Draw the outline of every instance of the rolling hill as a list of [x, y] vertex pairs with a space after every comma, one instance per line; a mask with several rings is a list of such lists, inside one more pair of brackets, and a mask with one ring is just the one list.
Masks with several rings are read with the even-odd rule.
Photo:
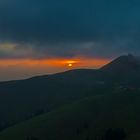
[[7, 129], [0, 134], [0, 140], [25, 140], [30, 137], [42, 140], [88, 140], [86, 139], [96, 140], [97, 137], [102, 135], [110, 128], [122, 128], [126, 131], [127, 135], [127, 139], [132, 140], [139, 140], [140, 136], [139, 134], [140, 130], [140, 120], [139, 122], [140, 114], [140, 104], [139, 99], [140, 101], [140, 95], [138, 92], [132, 93], [125, 92], [123, 93], [112, 93], [109, 95], [91, 96], [93, 97], [83, 99], [68, 106], [63, 107], [55, 111], [39, 116], [15, 126]]
[[68, 71], [66, 72], [53, 75], [44, 76], [31, 78], [26, 80], [8, 82], [0, 83], [0, 115], [1, 113], [0, 120], [0, 124], [1, 128], [7, 127], [24, 120], [29, 119], [37, 115], [41, 114], [45, 112], [49, 112], [66, 104], [72, 103], [72, 102], [94, 94], [98, 94], [108, 87], [104, 86], [100, 89], [100, 84], [102, 84], [101, 77], [102, 77], [99, 71], [93, 70], [71, 70], [73, 71]]
[[[14, 127], [8, 128], [1, 132], [0, 137], [1, 140], [26, 140], [27, 137], [34, 136], [42, 140], [46, 140], [65, 139], [69, 140], [76, 139], [95, 139], [96, 135], [102, 135], [106, 129], [114, 127], [114, 128], [119, 127], [124, 128], [129, 134], [129, 139], [132, 135], [133, 139], [137, 135], [137, 139], [139, 130], [139, 111], [140, 103], [139, 105], [140, 79], [140, 65], [139, 60], [137, 57], [130, 55], [122, 56], [114, 60], [110, 63], [97, 70], [82, 69], [69, 71], [52, 75], [35, 77], [25, 80], [5, 82], [0, 82], [0, 125], [1, 129], [15, 125]], [[74, 133], [78, 132], [78, 136]]]

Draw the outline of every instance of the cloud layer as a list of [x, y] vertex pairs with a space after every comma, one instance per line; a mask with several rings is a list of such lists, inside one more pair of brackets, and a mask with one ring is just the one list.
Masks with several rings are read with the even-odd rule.
[[136, 0], [119, 0], [115, 1], [109, 0], [68, 0], [70, 1], [62, 0], [1, 0], [0, 3], [0, 46], [0, 58], [32, 58], [61, 57], [73, 57], [77, 56], [96, 57], [113, 57], [125, 53], [130, 52], [138, 54], [140, 51], [139, 44], [140, 46], [140, 2]]

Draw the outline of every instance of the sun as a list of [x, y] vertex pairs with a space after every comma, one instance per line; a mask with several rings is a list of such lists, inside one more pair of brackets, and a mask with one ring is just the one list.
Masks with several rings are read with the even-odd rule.
[[74, 64], [70, 63], [69, 62], [68, 67], [72, 67], [73, 65]]
[[76, 64], [80, 62], [77, 60], [66, 60], [65, 62], [66, 66], [70, 68], [75, 67]]

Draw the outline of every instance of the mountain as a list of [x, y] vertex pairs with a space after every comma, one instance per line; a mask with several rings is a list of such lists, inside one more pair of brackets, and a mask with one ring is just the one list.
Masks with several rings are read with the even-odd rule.
[[128, 72], [132, 73], [133, 72], [138, 72], [140, 69], [140, 60], [139, 58], [134, 56], [130, 54], [129, 54], [125, 56], [121, 56], [114, 60], [108, 64], [102, 67], [101, 70], [107, 71], [113, 73], [119, 73], [126, 72], [124, 73]]
[[[3, 140], [11, 140], [12, 139], [11, 133], [9, 138], [5, 137], [5, 133], [8, 137], [11, 131], [15, 138], [15, 133], [13, 133], [14, 130], [17, 134], [15, 128], [18, 128], [19, 135], [23, 136], [22, 131], [23, 127], [21, 123], [21, 125], [16, 125], [22, 121], [26, 126], [27, 132], [29, 127], [35, 127], [38, 122], [38, 116], [42, 115], [41, 121], [47, 121], [49, 115], [49, 120], [55, 116], [58, 121], [52, 122], [46, 122], [50, 124], [49, 125], [45, 123], [42, 127], [42, 124], [38, 127], [42, 132], [38, 132], [35, 134], [39, 134], [45, 132], [44, 127], [48, 126], [48, 130], [51, 128], [62, 129], [58, 127], [59, 122], [59, 118], [68, 121], [71, 117], [64, 117], [68, 114], [63, 115], [62, 108], [66, 108], [64, 112], [69, 114], [67, 116], [73, 116], [72, 121], [75, 123], [78, 119], [73, 117], [76, 114], [71, 114], [71, 112], [79, 111], [82, 118], [80, 120], [87, 114], [87, 118], [90, 115], [85, 111], [89, 108], [90, 110], [94, 109], [99, 111], [98, 108], [102, 107], [100, 114], [102, 120], [106, 109], [106, 104], [109, 105], [108, 112], [110, 111], [108, 116], [112, 117], [110, 113], [112, 113], [114, 109], [120, 110], [116, 107], [112, 108], [110, 107], [116, 104], [117, 105], [123, 105], [124, 101], [124, 109], [121, 113], [126, 109], [126, 113], [129, 120], [129, 116], [134, 113], [129, 114], [128, 110], [134, 108], [130, 105], [136, 103], [133, 101], [128, 103], [126, 94], [129, 93], [128, 99], [131, 95], [132, 92], [135, 100], [137, 98], [140, 87], [140, 69], [139, 58], [131, 55], [127, 55], [125, 56], [121, 56], [105, 66], [97, 70], [84, 69], [72, 70], [64, 72], [51, 75], [42, 76], [34, 77], [29, 79], [16, 81], [2, 82], [0, 84], [0, 126], [1, 130], [5, 129], [2, 133], [0, 139]], [[107, 101], [100, 106], [100, 100], [105, 97]], [[26, 120], [31, 121], [35, 119], [37, 122], [35, 121], [32, 126]], [[95, 112], [91, 115], [96, 122], [98, 118], [94, 118]], [[7, 127], [15, 125], [15, 127], [10, 129], [6, 129]], [[119, 94], [120, 99], [118, 99], [116, 103], [115, 100]], [[85, 101], [90, 102], [89, 104], [85, 104]], [[92, 105], [92, 102], [96, 102], [97, 104]], [[60, 114], [55, 114], [55, 112], [59, 112], [60, 110]], [[128, 125], [131, 124], [128, 119]], [[44, 136], [45, 140], [48, 137]], [[119, 125], [122, 123], [120, 122], [117, 124]], [[37, 128], [36, 127], [32, 130], [37, 129]], [[33, 135], [30, 132], [29, 135]], [[129, 107], [127, 110], [127, 105]], [[121, 120], [121, 115], [119, 119]], [[134, 120], [136, 118], [133, 116]], [[140, 106], [138, 103], [138, 107]], [[68, 108], [68, 112], [66, 111]]]
[[117, 58], [108, 64], [102, 67], [100, 70], [103, 71], [109, 75], [110, 79], [112, 79], [112, 82], [114, 82], [114, 81], [118, 83], [136, 86], [138, 87], [140, 86], [139, 82], [140, 78], [140, 58], [136, 56], [134, 56], [130, 54], [122, 56], [121, 56]]

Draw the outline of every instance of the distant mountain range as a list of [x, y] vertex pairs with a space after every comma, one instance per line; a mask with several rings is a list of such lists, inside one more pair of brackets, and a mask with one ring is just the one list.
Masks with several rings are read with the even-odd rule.
[[[131, 116], [136, 119], [133, 115], [133, 111], [131, 109], [131, 93], [134, 93], [134, 97], [132, 97], [134, 99], [136, 99], [137, 95], [139, 100], [138, 92], [139, 94], [140, 90], [140, 59], [130, 54], [125, 56], [121, 56], [99, 69], [82, 69], [72, 70], [56, 74], [43, 76], [34, 77], [26, 80], [22, 80], [5, 82], [0, 82], [0, 126], [1, 130], [9, 127], [24, 121], [29, 120], [38, 116], [45, 114], [45, 122], [48, 115], [53, 118], [53, 113], [57, 116], [55, 112], [61, 110], [61, 108], [66, 108], [67, 111], [67, 106], [70, 106], [68, 110], [68, 114], [71, 115], [69, 110], [73, 109], [72, 113], [75, 109], [84, 116], [86, 113], [90, 115], [90, 112], [86, 112], [86, 109], [91, 111], [93, 107], [96, 111], [91, 115], [95, 120], [99, 117], [95, 118], [93, 117], [95, 112], [99, 111], [103, 118], [104, 112], [99, 106], [97, 110], [98, 102], [103, 102], [108, 105], [101, 105], [105, 110], [104, 106], [109, 106], [109, 105], [115, 108], [115, 105], [113, 105], [113, 101], [117, 98], [116, 102], [117, 106], [124, 104], [124, 107], [122, 111], [127, 110], [127, 105], [130, 107], [128, 107], [132, 112]], [[11, 133], [9, 139], [5, 134], [6, 131], [0, 135], [0, 140], [22, 140], [23, 134], [19, 136], [19, 139], [15, 139], [14, 135], [12, 139]], [[47, 121], [46, 124], [51, 127], [59, 127], [54, 123], [50, 126]], [[127, 102], [125, 103], [125, 99], [126, 97], [124, 93], [128, 93], [128, 99], [126, 99]], [[61, 119], [61, 113], [57, 113], [59, 114], [57, 120]], [[43, 138], [40, 140], [44, 140], [44, 137], [48, 139], [48, 136], [45, 137], [43, 132]], [[67, 120], [62, 112], [62, 117]], [[110, 107], [106, 109], [111, 111], [112, 111]], [[130, 114], [126, 111], [127, 117]], [[42, 131], [44, 131], [41, 126], [39, 126]], [[72, 136], [71, 140], [72, 139], [77, 139]], [[93, 105], [94, 100], [97, 104], [94, 104]], [[138, 106], [140, 107], [140, 105], [137, 101]], [[116, 107], [117, 110], [121, 108]], [[7, 131], [10, 133], [11, 129]], [[32, 135], [34, 133], [28, 132]], [[53, 138], [49, 140], [56, 140]], [[122, 101], [118, 100], [122, 98]], [[102, 112], [98, 110], [100, 108]], [[118, 124], [121, 124], [120, 120]], [[140, 112], [137, 110], [139, 115]], [[132, 100], [132, 105], [134, 102]], [[74, 107], [75, 103], [77, 105]], [[82, 133], [87, 133], [86, 131]], [[41, 133], [39, 133], [40, 138]], [[121, 119], [121, 116], [118, 117]], [[105, 118], [107, 119], [107, 115]], [[81, 140], [83, 139], [77, 138]], [[109, 113], [111, 115], [113, 114]], [[49, 130], [49, 128], [46, 129]]]

